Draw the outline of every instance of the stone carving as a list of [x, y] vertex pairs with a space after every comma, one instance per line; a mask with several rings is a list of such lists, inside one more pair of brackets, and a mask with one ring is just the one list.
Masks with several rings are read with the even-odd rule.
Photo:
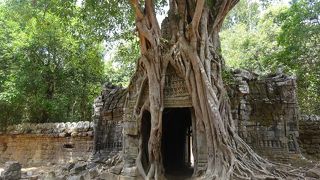
[[[298, 134], [298, 120], [299, 114], [295, 91], [295, 78], [281, 74], [273, 75], [262, 78], [257, 75], [244, 70], [236, 70], [234, 73], [234, 83], [228, 87], [228, 91], [232, 106], [233, 118], [237, 127], [237, 131], [242, 138], [257, 151], [270, 158], [274, 157], [281, 161], [287, 161], [289, 153], [299, 154], [299, 147], [296, 141]], [[110, 154], [122, 151], [125, 168], [134, 168], [138, 154], [140, 130], [140, 123], [137, 119], [138, 113], [143, 107], [143, 103], [148, 97], [148, 81], [143, 79], [139, 69], [133, 77], [128, 90], [115, 87], [105, 86], [101, 96], [96, 99], [94, 119], [96, 124], [95, 129], [96, 133], [95, 142], [96, 146], [95, 150], [102, 150]], [[175, 72], [173, 68], [169, 65], [167, 71], [164, 92], [164, 104], [165, 108], [181, 108], [185, 107], [192, 108], [191, 100], [183, 78], [179, 77]], [[200, 169], [205, 169], [206, 165], [206, 153], [201, 152], [205, 147], [205, 138], [200, 138], [201, 132], [196, 127], [193, 132], [197, 142], [201, 144], [196, 146], [194, 157], [196, 158], [195, 165]], [[138, 89], [143, 89], [140, 97], [138, 97]]]
[[165, 95], [164, 101], [165, 107], [190, 107], [192, 106], [191, 99], [188, 92], [185, 82], [185, 80], [177, 75], [171, 66], [169, 65], [167, 72], [166, 77], [164, 92], [164, 97]]
[[122, 123], [124, 115], [123, 107], [125, 98], [128, 92], [125, 89], [107, 84], [105, 84], [102, 91], [100, 96], [95, 99], [94, 104], [94, 112], [93, 116], [94, 126], [94, 154], [100, 156], [104, 156], [108, 157], [113, 155], [120, 151], [122, 147], [122, 129], [123, 131]]
[[[235, 83], [230, 88], [229, 93], [231, 100], [231, 105], [233, 109], [233, 116], [236, 123], [239, 135], [258, 152], [267, 156], [271, 152], [283, 154], [287, 157], [289, 152], [298, 154], [300, 153], [296, 139], [298, 135], [298, 127], [299, 113], [295, 90], [296, 86], [295, 79], [296, 78], [282, 74], [271, 75], [266, 77], [260, 77], [247, 71], [241, 70], [235, 70], [234, 75]], [[272, 158], [273, 154], [272, 155], [268, 158]]]

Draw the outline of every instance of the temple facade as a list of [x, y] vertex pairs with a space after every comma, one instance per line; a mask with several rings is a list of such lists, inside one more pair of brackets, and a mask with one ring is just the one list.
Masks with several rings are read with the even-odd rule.
[[[296, 82], [294, 77], [278, 74], [262, 77], [244, 70], [235, 70], [232, 80], [227, 87], [231, 103], [234, 122], [237, 128], [237, 133], [256, 151], [267, 158], [280, 161], [285, 161], [301, 153], [297, 142], [299, 111], [296, 96]], [[140, 155], [143, 168], [148, 169], [148, 141], [150, 133], [151, 121], [150, 113], [143, 104], [148, 96], [148, 82], [142, 79], [139, 69], [132, 78], [128, 88], [124, 89], [110, 85], [105, 85], [100, 96], [94, 102], [95, 141], [94, 152], [109, 158], [121, 152], [123, 160], [121, 174], [134, 177], [138, 175], [136, 168], [136, 159]], [[206, 137], [204, 133], [196, 123], [192, 102], [183, 79], [176, 74], [170, 64], [167, 70], [164, 93], [164, 107], [162, 128], [163, 132], [161, 149], [163, 160], [163, 164], [166, 174], [175, 173], [180, 171], [198, 174], [206, 170], [207, 158]], [[142, 118], [135, 112], [143, 109]], [[139, 89], [144, 91], [138, 94]]]

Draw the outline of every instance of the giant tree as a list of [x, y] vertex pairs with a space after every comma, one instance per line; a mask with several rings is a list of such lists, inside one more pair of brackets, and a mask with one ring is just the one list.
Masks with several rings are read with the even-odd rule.
[[[135, 13], [137, 31], [140, 41], [141, 56], [138, 61], [138, 67], [144, 70], [143, 78], [148, 84], [148, 97], [143, 107], [135, 110], [138, 117], [142, 117], [143, 110], [147, 107], [151, 115], [151, 130], [148, 142], [148, 156], [150, 167], [147, 171], [142, 166], [139, 154], [136, 162], [140, 173], [145, 179], [164, 179], [164, 171], [161, 154], [162, 122], [162, 118], [164, 107], [164, 88], [167, 66], [171, 64], [179, 76], [184, 79], [189, 93], [192, 98], [192, 103], [197, 123], [201, 128], [207, 139], [207, 155], [208, 159], [207, 170], [203, 176], [207, 179], [226, 179], [235, 178], [244, 179], [274, 177], [285, 177], [289, 174], [275, 168], [274, 164], [270, 163], [256, 154], [236, 133], [228, 98], [223, 82], [221, 74], [224, 64], [220, 49], [219, 32], [223, 21], [228, 12], [235, 6], [238, 0], [170, 0], [168, 15], [162, 24], [161, 29], [157, 21], [154, 0], [141, 1], [137, 0], [130, 0]], [[145, 86], [141, 86], [139, 93], [143, 93]]]

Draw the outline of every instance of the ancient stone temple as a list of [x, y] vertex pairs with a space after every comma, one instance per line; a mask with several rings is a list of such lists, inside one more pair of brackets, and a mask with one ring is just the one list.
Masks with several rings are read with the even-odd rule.
[[233, 111], [233, 117], [236, 122], [238, 133], [254, 150], [268, 158], [274, 160], [284, 162], [293, 157], [300, 154], [300, 150], [297, 141], [299, 135], [298, 128], [298, 122], [300, 117], [296, 94], [296, 81], [294, 77], [285, 75], [281, 73], [267, 76], [268, 77], [260, 78], [255, 74], [240, 70], [234, 72], [235, 83], [234, 83], [229, 90], [229, 95]]
[[[243, 70], [236, 70], [233, 79], [228, 88], [233, 112], [233, 116], [239, 135], [256, 151], [268, 158], [284, 161], [294, 155], [299, 154], [299, 147], [296, 140], [298, 135], [298, 122], [299, 114], [295, 91], [296, 86], [295, 78], [281, 74], [277, 74], [263, 78]], [[141, 103], [148, 97], [148, 82], [140, 78], [142, 71], [138, 70], [132, 78], [129, 87], [124, 89], [106, 84], [101, 94], [95, 101], [95, 111], [94, 115], [95, 127], [95, 152], [101, 156], [111, 157], [120, 152], [123, 158], [122, 170], [117, 172], [127, 176], [137, 176], [136, 167], [136, 160], [139, 155], [143, 168], [148, 168], [148, 139], [150, 134], [151, 118], [147, 106]], [[164, 93], [163, 127], [162, 145], [161, 143], [163, 162], [166, 174], [181, 172], [193, 174], [200, 173], [206, 169], [207, 157], [206, 136], [196, 123], [194, 112], [190, 98], [184, 80], [176, 74], [170, 64], [167, 70]], [[144, 109], [142, 116], [136, 113], [136, 109]], [[138, 89], [145, 90], [139, 97]]]

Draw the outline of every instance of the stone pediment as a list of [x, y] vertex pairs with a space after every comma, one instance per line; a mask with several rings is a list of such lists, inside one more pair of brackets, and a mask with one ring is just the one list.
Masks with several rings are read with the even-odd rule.
[[[128, 91], [127, 98], [126, 102], [124, 106], [124, 114], [123, 118], [124, 124], [124, 133], [126, 134], [137, 135], [139, 126], [134, 114], [134, 109], [137, 103], [138, 104], [137, 108], [139, 109], [142, 108], [143, 104], [148, 96], [149, 92], [148, 81], [143, 82], [143, 72], [138, 70], [133, 77], [129, 86]], [[166, 72], [166, 76], [164, 92], [164, 104], [165, 108], [180, 107], [192, 107], [191, 98], [188, 92], [186, 85], [185, 80], [177, 75], [170, 63]], [[137, 102], [139, 98], [138, 91], [142, 86], [144, 87], [141, 96], [142, 96], [140, 102]]]
[[[191, 107], [192, 105], [191, 98], [188, 92], [185, 81], [183, 78], [179, 77], [171, 65], [169, 63], [166, 73], [165, 85], [164, 90], [164, 105], [166, 108], [171, 107]], [[136, 84], [134, 85], [138, 87], [134, 87], [131, 91], [129, 90], [128, 100], [128, 104], [127, 104], [130, 109], [134, 107], [138, 97], [137, 98], [138, 94], [136, 90], [140, 87], [142, 83], [143, 83], [141, 79], [139, 79], [139, 73], [137, 73], [133, 78], [131, 84]], [[147, 97], [148, 97], [149, 91], [148, 82], [145, 82], [145, 86], [142, 94], [142, 98], [141, 102], [144, 102]], [[139, 107], [142, 107], [142, 104], [139, 104]]]
[[191, 98], [188, 92], [188, 90], [184, 79], [178, 76], [171, 65], [169, 65], [167, 70], [165, 83], [164, 94], [164, 105], [166, 108], [171, 107], [191, 107], [192, 105]]

